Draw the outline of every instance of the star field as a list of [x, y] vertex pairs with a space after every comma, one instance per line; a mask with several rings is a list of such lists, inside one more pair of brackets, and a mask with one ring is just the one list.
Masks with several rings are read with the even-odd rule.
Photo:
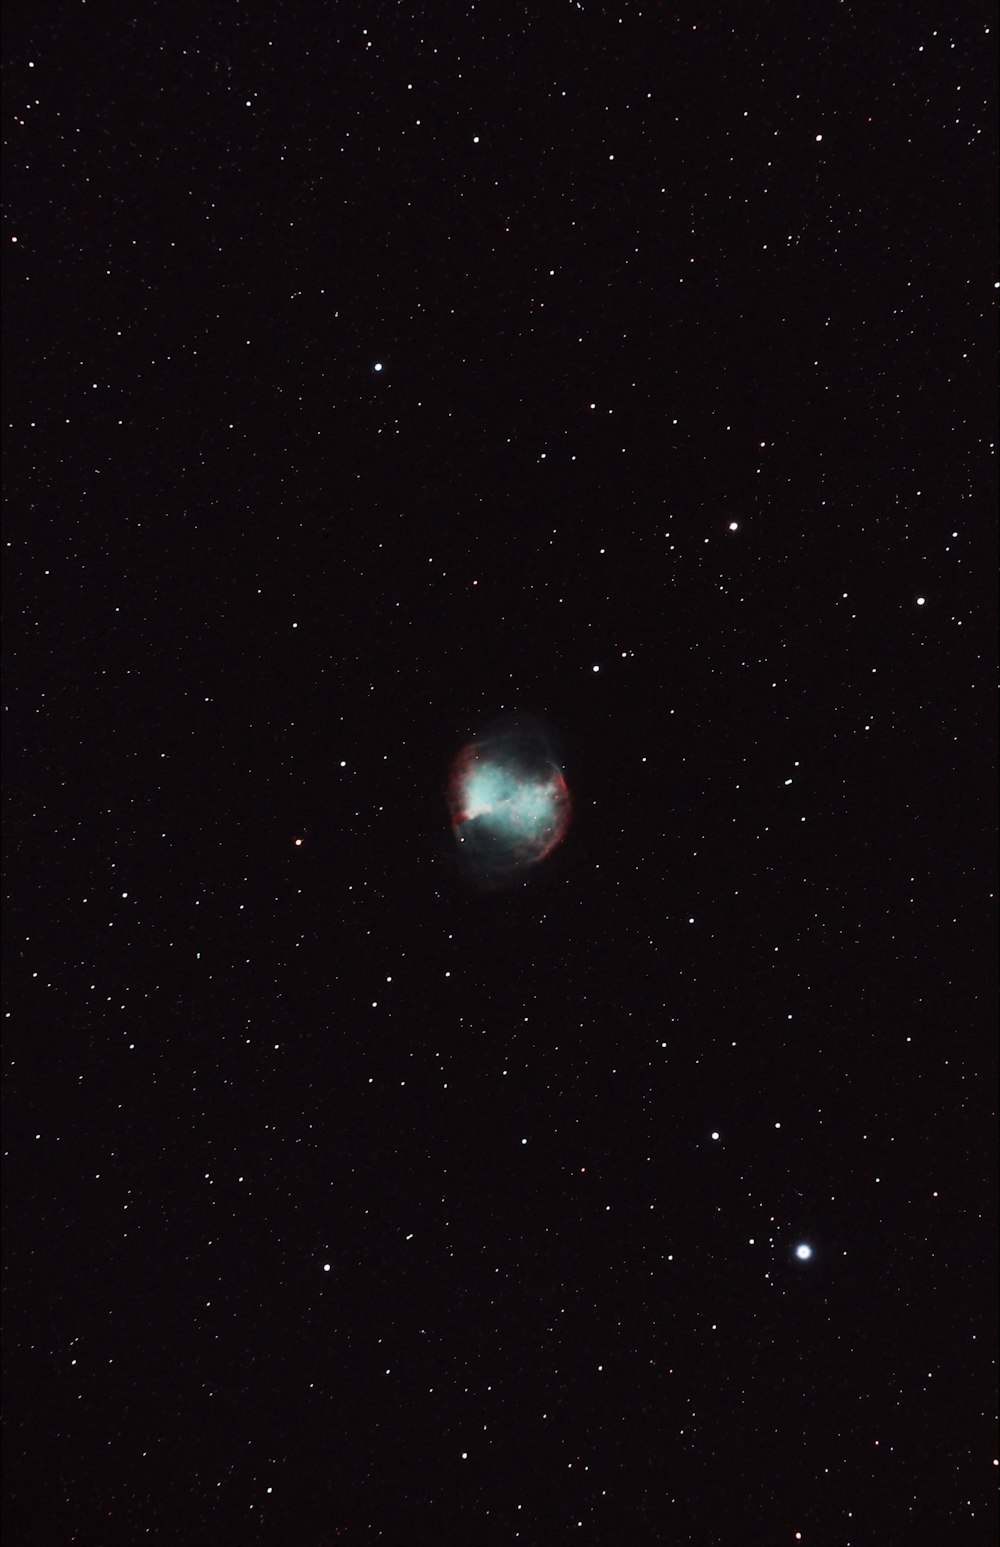
[[[412, 1547], [988, 1544], [996, 1538], [996, 173], [996, 22], [987, 8], [473, 8], [220, 6], [193, 11], [74, 3], [5, 9], [4, 230], [4, 1519], [13, 1547], [372, 1543]], [[546, 779], [573, 818], [513, 862], [480, 827], [474, 866], [459, 854], [449, 785], [461, 750], [510, 717], [545, 729]]]

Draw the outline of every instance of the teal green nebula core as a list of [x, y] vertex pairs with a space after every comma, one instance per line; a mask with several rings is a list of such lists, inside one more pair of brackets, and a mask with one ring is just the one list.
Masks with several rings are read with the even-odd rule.
[[543, 859], [559, 843], [568, 826], [570, 803], [568, 790], [559, 767], [536, 747], [502, 741], [468, 748], [459, 759], [451, 797], [454, 830], [464, 868], [479, 878], [510, 877]]

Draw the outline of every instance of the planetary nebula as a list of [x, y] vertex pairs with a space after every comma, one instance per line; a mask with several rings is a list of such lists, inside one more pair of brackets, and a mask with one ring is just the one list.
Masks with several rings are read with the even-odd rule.
[[547, 856], [565, 836], [571, 809], [569, 791], [552, 750], [551, 737], [537, 724], [512, 721], [490, 731], [462, 750], [457, 760], [449, 792], [453, 829], [458, 847], [460, 865], [470, 878], [487, 885], [512, 880]]

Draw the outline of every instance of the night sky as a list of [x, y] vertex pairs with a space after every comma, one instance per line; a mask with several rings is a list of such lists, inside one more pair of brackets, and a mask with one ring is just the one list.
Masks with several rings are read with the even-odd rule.
[[[4, 87], [4, 1522], [6, 1547], [383, 1543], [387, 1547], [964, 1544], [996, 1539], [996, 1370], [996, 84], [994, 7], [914, 3], [723, 6], [118, 4], [7, 6]], [[561, 842], [498, 851], [454, 804], [462, 768], [497, 744], [566, 788]]]

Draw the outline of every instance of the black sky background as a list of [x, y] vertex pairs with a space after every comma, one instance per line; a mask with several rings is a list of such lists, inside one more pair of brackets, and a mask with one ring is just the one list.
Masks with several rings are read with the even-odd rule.
[[[986, 1543], [996, 1536], [996, 724], [996, 20], [988, 8], [793, 6], [742, 8], [114, 6], [7, 7], [4, 70], [4, 1526], [7, 1543], [765, 1544]], [[553, 857], [495, 894], [476, 891], [456, 868], [445, 791], [454, 758], [493, 718], [512, 711], [543, 719], [563, 746], [575, 820]]]

